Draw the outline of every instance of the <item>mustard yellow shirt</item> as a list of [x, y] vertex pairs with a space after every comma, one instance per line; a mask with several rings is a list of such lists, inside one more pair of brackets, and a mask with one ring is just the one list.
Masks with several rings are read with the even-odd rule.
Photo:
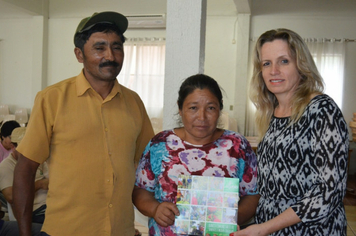
[[26, 157], [40, 164], [47, 160], [49, 168], [49, 189], [47, 199], [46, 217], [42, 230], [52, 236], [75, 236], [134, 235], [134, 214], [131, 196], [135, 180], [135, 164], [139, 159], [146, 145], [153, 136], [153, 130], [142, 101], [136, 93], [122, 86], [116, 81], [111, 92], [104, 101], [93, 89], [82, 73], [77, 76], [48, 87], [37, 94], [25, 136], [17, 149], [21, 153]]

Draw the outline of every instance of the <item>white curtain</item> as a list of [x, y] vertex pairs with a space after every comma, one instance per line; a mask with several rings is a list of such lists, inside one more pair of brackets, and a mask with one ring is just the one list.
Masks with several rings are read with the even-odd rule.
[[246, 110], [245, 129], [245, 134], [242, 134], [247, 137], [254, 136], [258, 136], [257, 131], [255, 123], [255, 114], [256, 108], [253, 104], [249, 98], [247, 99]]
[[[255, 107], [249, 98], [249, 96], [248, 96], [246, 101], [245, 130], [245, 131], [243, 135], [247, 137], [253, 136], [257, 136], [257, 131], [255, 123], [255, 113], [256, 109]], [[249, 57], [248, 70], [248, 86], [249, 86], [253, 71], [253, 57], [251, 56]], [[250, 42], [250, 55], [254, 54], [253, 53], [253, 49], [256, 42], [255, 41], [251, 41], [253, 42]]]
[[[305, 39], [309, 49], [313, 57], [317, 67], [324, 81], [325, 85], [325, 93], [332, 97], [341, 109], [342, 108], [342, 104], [344, 77], [344, 67], [345, 53], [346, 43], [344, 40], [326, 39]], [[256, 136], [257, 132], [254, 121], [255, 121], [255, 108], [251, 101], [248, 98], [246, 106], [245, 136]], [[249, 74], [252, 75], [252, 69]], [[252, 68], [252, 60], [250, 64]]]
[[143, 101], [149, 116], [156, 132], [160, 130], [162, 125], [163, 109], [163, 96], [164, 82], [165, 60], [165, 38], [132, 38], [125, 41], [124, 48], [125, 56], [122, 70], [118, 77], [119, 83], [137, 92]]
[[345, 52], [346, 44], [344, 40], [340, 40], [336, 41], [335, 39], [326, 40], [328, 39], [305, 39], [305, 40], [312, 55], [319, 71], [324, 80], [325, 84], [325, 93], [332, 97], [341, 109], [342, 107], [343, 87], [344, 81], [344, 68]]

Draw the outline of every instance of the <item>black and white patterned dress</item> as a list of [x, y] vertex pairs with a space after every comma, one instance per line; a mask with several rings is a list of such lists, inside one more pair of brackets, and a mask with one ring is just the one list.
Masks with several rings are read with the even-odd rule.
[[272, 118], [269, 128], [258, 147], [258, 185], [261, 196], [256, 213], [256, 223], [263, 223], [277, 216], [290, 207], [296, 212], [302, 222], [274, 233], [273, 235], [291, 235], [312, 236], [345, 235], [347, 226], [343, 200], [346, 190], [348, 144], [349, 146], [347, 125], [340, 110], [332, 99], [326, 95], [320, 95], [313, 98], [308, 105], [300, 120], [295, 125], [288, 125], [290, 118]]

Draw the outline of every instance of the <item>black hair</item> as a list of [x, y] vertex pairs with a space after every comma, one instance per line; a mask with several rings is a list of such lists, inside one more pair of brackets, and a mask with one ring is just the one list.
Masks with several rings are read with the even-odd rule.
[[87, 41], [93, 33], [100, 32], [106, 33], [113, 32], [117, 34], [120, 38], [122, 42], [123, 43], [124, 43], [126, 39], [120, 29], [115, 24], [107, 23], [98, 23], [89, 29], [85, 31], [80, 33], [76, 33], [74, 37], [74, 41], [75, 47], [76, 47], [80, 48], [83, 53], [84, 51], [84, 46]]
[[184, 101], [189, 94], [193, 93], [195, 89], [207, 89], [218, 99], [221, 111], [223, 108], [223, 98], [220, 86], [218, 84], [214, 79], [206, 75], [202, 74], [198, 74], [191, 76], [184, 80], [184, 81], [180, 87], [178, 94], [178, 98], [177, 103], [180, 111], [182, 109]]
[[3, 140], [3, 137], [7, 137], [11, 135], [12, 131], [16, 128], [21, 126], [20, 125], [17, 121], [13, 120], [9, 120], [11, 121], [7, 121], [2, 124], [0, 132], [1, 140]]

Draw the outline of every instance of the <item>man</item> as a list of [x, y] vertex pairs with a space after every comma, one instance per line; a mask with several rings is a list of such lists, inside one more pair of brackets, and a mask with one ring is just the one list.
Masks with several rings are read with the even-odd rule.
[[[45, 162], [40, 165], [36, 172], [35, 181], [35, 195], [33, 205], [32, 222], [42, 224], [45, 217], [46, 201], [48, 186], [48, 172], [47, 163]], [[4, 195], [7, 202], [11, 204], [13, 203], [13, 182], [14, 170], [18, 159], [17, 154], [13, 152], [6, 158], [0, 163], [0, 189]], [[11, 141], [15, 147], [11, 148], [14, 150], [16, 146], [20, 143], [26, 131], [26, 127], [18, 127], [13, 130], [11, 134]]]
[[78, 61], [83, 64], [83, 71], [77, 76], [60, 82], [45, 89], [37, 94], [25, 137], [17, 149], [19, 156], [14, 178], [14, 207], [15, 215], [18, 220], [22, 236], [30, 236], [31, 204], [33, 200], [34, 184], [33, 178], [38, 165], [48, 158], [49, 174], [49, 186], [46, 215], [42, 235], [62, 236], [81, 235], [116, 235], [131, 236], [135, 234], [134, 223], [134, 214], [131, 196], [135, 180], [135, 165], [153, 134], [153, 130], [142, 101], [136, 93], [118, 84], [116, 77], [121, 70], [124, 56], [123, 45], [125, 38], [122, 34], [127, 30], [128, 20], [122, 15], [115, 12], [101, 12], [84, 19], [79, 23], [74, 37], [75, 47], [74, 51]]

